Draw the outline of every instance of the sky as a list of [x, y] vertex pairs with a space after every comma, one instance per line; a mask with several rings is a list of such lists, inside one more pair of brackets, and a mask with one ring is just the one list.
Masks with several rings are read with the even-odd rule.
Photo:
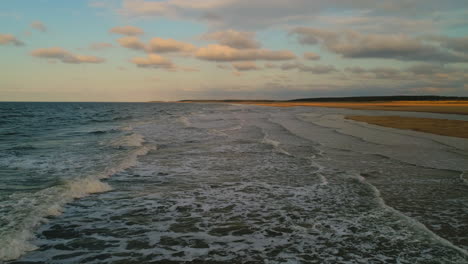
[[0, 101], [168, 101], [188, 99], [291, 99], [309, 97], [368, 96], [383, 95], [435, 95], [468, 96], [468, 5], [466, 0], [241, 0], [76, 0], [72, 1], [50, 0], [3, 0], [0, 5]]

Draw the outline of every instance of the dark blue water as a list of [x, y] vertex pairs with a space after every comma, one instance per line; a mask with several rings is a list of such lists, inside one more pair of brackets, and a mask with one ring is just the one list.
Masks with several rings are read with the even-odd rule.
[[[381, 128], [342, 119], [351, 110], [310, 108], [274, 108], [223, 104], [117, 103], [0, 103], [0, 262], [17, 263], [462, 263], [468, 262], [468, 188], [464, 172], [468, 171], [468, 140]], [[361, 111], [357, 114], [370, 114], [374, 112]]]
[[134, 131], [134, 127], [147, 122], [157, 122], [171, 116], [184, 116], [189, 112], [190, 106], [184, 105], [173, 107], [169, 106], [161, 107], [157, 104], [105, 103], [0, 103], [0, 259], [7, 257], [14, 257], [26, 250], [34, 248], [28, 241], [33, 237], [33, 230], [46, 221], [45, 217], [61, 214], [64, 205], [74, 199], [101, 192], [109, 191], [113, 188], [102, 180], [135, 164], [137, 156], [145, 154], [154, 146], [143, 145], [144, 140], [142, 136]]

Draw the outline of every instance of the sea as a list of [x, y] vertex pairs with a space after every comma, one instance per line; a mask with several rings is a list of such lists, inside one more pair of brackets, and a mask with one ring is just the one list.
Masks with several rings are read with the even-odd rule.
[[348, 120], [345, 115], [393, 115], [468, 120], [468, 116], [425, 113], [353, 110], [309, 107], [279, 108], [249, 105], [186, 103], [36, 103], [2, 102], [0, 106], [0, 263], [58, 263], [412, 263], [468, 263], [468, 140], [376, 126]]

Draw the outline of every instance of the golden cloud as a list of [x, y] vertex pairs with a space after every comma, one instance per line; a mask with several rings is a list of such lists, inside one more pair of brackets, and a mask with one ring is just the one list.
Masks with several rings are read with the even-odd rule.
[[83, 55], [77, 55], [70, 52], [62, 48], [58, 47], [53, 47], [51, 48], [47, 48], [37, 49], [31, 52], [31, 55], [35, 57], [49, 59], [55, 59], [60, 61], [64, 63], [74, 64], [87, 63], [101, 63], [105, 61], [105, 59], [93, 56]]
[[172, 62], [172, 61], [164, 57], [157, 54], [148, 54], [148, 56], [144, 58], [145, 57], [136, 57], [132, 59], [131, 58], [131, 62], [138, 66], [138, 67], [151, 68], [175, 69], [175, 65]]
[[47, 31], [47, 27], [40, 21], [35, 21], [31, 23], [31, 26], [32, 28], [42, 32], [46, 32]]
[[320, 60], [321, 57], [317, 54], [312, 52], [305, 52], [304, 54], [304, 58], [308, 60]]
[[255, 64], [257, 63], [250, 61], [246, 61], [244, 62], [240, 62], [232, 63], [232, 66], [238, 71], [248, 71], [261, 69]]
[[195, 46], [189, 43], [186, 43], [182, 42], [172, 39], [164, 39], [156, 37], [150, 40], [149, 43], [146, 48], [148, 52], [168, 53], [171, 52], [191, 52], [196, 50]]
[[117, 40], [118, 43], [122, 46], [126, 48], [138, 50], [145, 50], [145, 44], [140, 41], [139, 38], [133, 36], [129, 36], [127, 37], [123, 37]]
[[0, 34], [0, 45], [7, 45], [11, 44], [15, 46], [20, 46], [24, 45], [24, 43], [16, 38], [16, 37], [10, 34]]
[[209, 33], [202, 36], [202, 39], [211, 40], [216, 40], [219, 44], [239, 49], [255, 49], [260, 47], [260, 43], [255, 40], [255, 33], [249, 32], [241, 32], [233, 30], [229, 30], [225, 31], [222, 31]]
[[200, 48], [195, 54], [196, 57], [203, 60], [214, 61], [248, 61], [263, 60], [272, 61], [291, 60], [297, 57], [290, 51], [285, 50], [279, 51], [274, 51], [263, 49], [237, 49], [227, 46], [214, 44], [216, 45], [209, 45], [206, 47]]
[[133, 26], [123, 26], [121, 27], [115, 27], [109, 30], [109, 32], [117, 34], [125, 35], [130, 36], [135, 36], [144, 34], [144, 31], [141, 29], [137, 27]]

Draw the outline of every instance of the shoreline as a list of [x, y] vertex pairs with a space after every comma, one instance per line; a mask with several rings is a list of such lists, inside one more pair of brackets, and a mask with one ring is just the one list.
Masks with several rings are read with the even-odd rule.
[[[356, 110], [372, 110], [395, 111], [422, 112], [435, 113], [468, 115], [468, 101], [389, 101], [391, 102], [355, 103], [313, 103], [309, 102], [293, 103], [262, 103], [258, 105], [282, 107], [307, 106], [351, 109]], [[352, 115], [348, 115], [344, 118], [359, 122], [364, 122], [370, 124], [397, 129], [410, 130], [420, 132], [429, 133], [437, 135], [468, 139], [468, 121], [428, 118], [417, 118], [397, 116], [366, 116], [362, 115], [356, 116]]]
[[[468, 115], [468, 101], [387, 101], [365, 102], [294, 102], [290, 101], [286, 102], [272, 101], [219, 101], [214, 100], [210, 101], [203, 101], [203, 103], [220, 103], [239, 104], [254, 105], [274, 107], [295, 107], [299, 106], [314, 107], [340, 108], [358, 110], [373, 110], [394, 111], [417, 112]], [[410, 130], [427, 133], [460, 138], [468, 138], [468, 121], [428, 118], [414, 118], [404, 117], [396, 115], [392, 116], [380, 116], [348, 115], [344, 118], [359, 122], [364, 122], [369, 124], [398, 129]], [[197, 101], [187, 101], [186, 103], [197, 103]]]
[[468, 122], [459, 120], [438, 119], [430, 118], [403, 117], [399, 116], [371, 116], [353, 115], [349, 115], [344, 118], [352, 121], [363, 122], [373, 125], [414, 131], [446, 136], [468, 139]]
[[369, 102], [258, 102], [240, 101], [234, 103], [244, 104], [248, 104], [264, 106], [279, 107], [293, 107], [300, 106], [317, 107], [340, 108], [359, 110], [373, 110], [396, 111], [421, 112], [435, 113], [468, 115], [468, 101], [391, 101]]

